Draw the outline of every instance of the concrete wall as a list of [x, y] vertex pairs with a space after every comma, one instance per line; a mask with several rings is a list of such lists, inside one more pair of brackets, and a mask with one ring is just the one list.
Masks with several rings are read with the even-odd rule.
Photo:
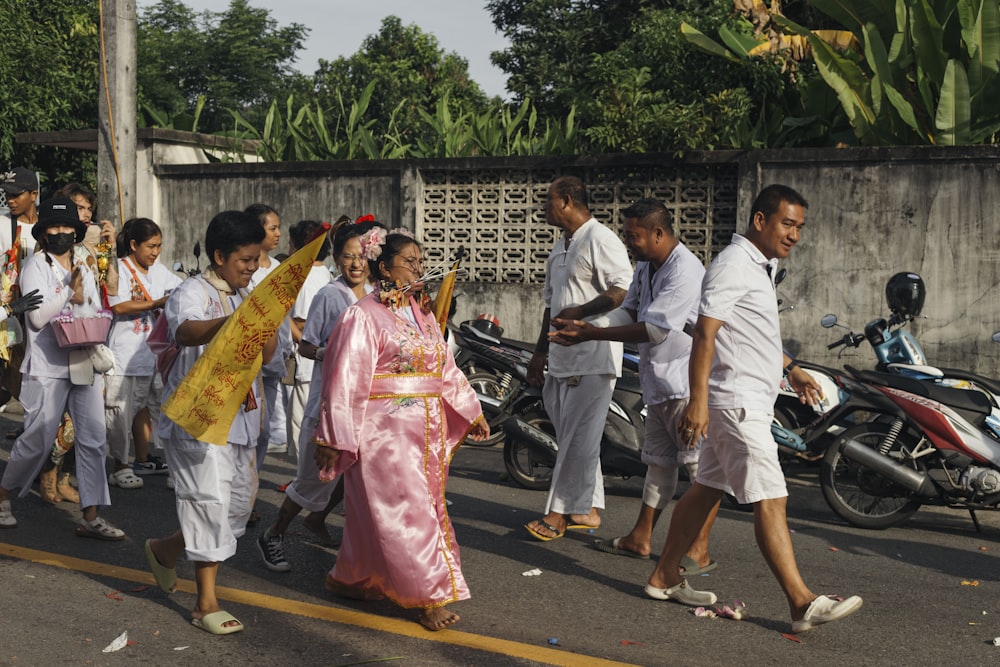
[[369, 211], [378, 212], [380, 218], [398, 225], [404, 209], [400, 187], [403, 177], [399, 166], [374, 168], [368, 165], [337, 163], [335, 168], [328, 163], [279, 163], [275, 164], [212, 164], [157, 167], [160, 203], [157, 221], [165, 231], [163, 259], [168, 266], [176, 259], [187, 265], [194, 261], [191, 251], [196, 241], [203, 241], [205, 229], [213, 216], [223, 210], [242, 209], [256, 202], [266, 203], [278, 210], [284, 223], [282, 248], [287, 248], [287, 225], [303, 219], [334, 221], [344, 213], [353, 217]]
[[[681, 161], [657, 155], [529, 159], [525, 158], [254, 164], [156, 165], [154, 170], [161, 203], [153, 217], [166, 228], [164, 262], [192, 262], [190, 250], [214, 213], [260, 201], [276, 206], [286, 223], [303, 218], [334, 219], [343, 213], [353, 216], [371, 212], [387, 223], [415, 228], [421, 197], [421, 170], [487, 170], [507, 166], [558, 172], [607, 163], [619, 168], [631, 159], [638, 165], [736, 165], [739, 207], [734, 220], [716, 220], [712, 235], [723, 242], [733, 228], [744, 229], [753, 197], [766, 184], [780, 182], [798, 189], [810, 202], [805, 233], [787, 263], [788, 277], [778, 290], [789, 309], [781, 317], [787, 348], [806, 359], [835, 366], [847, 363], [870, 368], [875, 358], [867, 345], [838, 357], [826, 351], [826, 344], [840, 337], [845, 331], [821, 329], [819, 317], [831, 312], [858, 331], [871, 319], [887, 315], [883, 288], [888, 276], [903, 270], [920, 273], [929, 289], [923, 317], [911, 326], [934, 365], [961, 367], [1000, 378], [1000, 345], [989, 342], [990, 333], [1000, 329], [1000, 252], [997, 241], [1000, 224], [994, 211], [1000, 210], [1000, 149], [991, 147], [929, 148], [797, 150], [691, 154]], [[483, 311], [496, 314], [510, 337], [535, 340], [542, 310], [539, 285], [491, 283], [460, 283], [457, 319], [468, 319]]]
[[888, 316], [883, 287], [890, 276], [903, 270], [919, 273], [928, 290], [922, 317], [908, 326], [925, 348], [930, 364], [971, 369], [993, 377], [1000, 377], [1000, 347], [989, 338], [1000, 326], [1000, 151], [992, 147], [930, 148], [886, 149], [774, 151], [746, 155], [740, 175], [740, 228], [744, 228], [754, 193], [767, 183], [782, 182], [800, 191], [809, 202], [804, 235], [786, 263], [788, 277], [778, 290], [792, 310], [782, 315], [787, 347], [806, 358], [835, 367], [847, 363], [869, 368], [875, 358], [867, 344], [840, 357], [826, 351], [825, 345], [843, 335], [843, 329], [823, 330], [817, 322], [824, 313], [834, 313], [857, 332], [874, 317]]

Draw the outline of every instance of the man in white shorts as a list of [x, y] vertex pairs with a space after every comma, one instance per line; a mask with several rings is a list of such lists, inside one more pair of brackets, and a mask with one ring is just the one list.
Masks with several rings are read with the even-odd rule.
[[[655, 199], [640, 199], [624, 210], [623, 241], [637, 264], [631, 285], [621, 307], [608, 315], [610, 326], [601, 328], [579, 320], [567, 322], [555, 317], [553, 323], [559, 330], [550, 338], [558, 344], [572, 344], [589, 340], [612, 340], [637, 343], [639, 353], [639, 376], [647, 409], [642, 458], [647, 467], [639, 516], [627, 535], [594, 542], [595, 549], [611, 554], [642, 559], [649, 559], [653, 530], [661, 514], [675, 494], [681, 465], [685, 467], [691, 480], [696, 479], [699, 448], [688, 449], [681, 439], [676, 424], [688, 403], [688, 364], [691, 347], [691, 332], [697, 317], [701, 286], [705, 270], [702, 262], [674, 234], [669, 213], [663, 203]], [[709, 558], [708, 538], [715, 515], [714, 511], [681, 563], [685, 576], [699, 575], [715, 569], [716, 563]]]
[[778, 259], [786, 259], [801, 235], [807, 203], [798, 192], [780, 184], [763, 189], [753, 204], [746, 235], [734, 234], [732, 243], [718, 255], [706, 273], [690, 361], [690, 402], [678, 425], [684, 441], [693, 447], [698, 438], [704, 436], [696, 481], [676, 505], [664, 550], [644, 590], [649, 597], [695, 606], [712, 605], [717, 595], [687, 587], [678, 570], [681, 560], [724, 493], [731, 492], [739, 502], [753, 504], [755, 536], [758, 547], [787, 597], [792, 619], [792, 632], [798, 633], [847, 616], [862, 607], [861, 597], [816, 596], [804, 582], [796, 563], [786, 519], [787, 489], [769, 426], [783, 368], [803, 402], [813, 403], [821, 396], [818, 384], [782, 351], [774, 279]]

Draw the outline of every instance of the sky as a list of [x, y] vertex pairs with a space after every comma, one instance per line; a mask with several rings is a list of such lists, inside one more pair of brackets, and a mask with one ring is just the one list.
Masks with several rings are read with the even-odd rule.
[[[249, 0], [249, 6], [268, 9], [280, 26], [296, 22], [309, 27], [309, 34], [295, 66], [304, 73], [311, 74], [317, 69], [319, 59], [333, 60], [339, 56], [349, 56], [357, 51], [366, 37], [377, 32], [383, 18], [389, 15], [397, 15], [405, 24], [415, 24], [424, 32], [433, 34], [446, 52], [456, 52], [468, 61], [470, 75], [489, 96], [497, 95], [507, 98], [504, 73], [490, 63], [490, 52], [507, 47], [507, 40], [494, 30], [489, 13], [485, 8], [486, 0], [318, 0]], [[229, 0], [182, 0], [183, 4], [197, 11], [223, 12], [229, 5]], [[138, 0], [139, 9], [155, 4], [155, 0]]]

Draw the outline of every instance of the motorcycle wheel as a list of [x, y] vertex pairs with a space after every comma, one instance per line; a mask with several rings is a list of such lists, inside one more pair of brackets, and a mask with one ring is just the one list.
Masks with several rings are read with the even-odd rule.
[[[489, 372], [483, 371], [476, 371], [466, 377], [475, 392], [500, 400], [509, 389], [505, 389], [498, 381], [496, 376]], [[505, 436], [501, 423], [494, 424], [489, 414], [484, 414], [490, 423], [491, 432], [489, 437], [479, 442], [467, 437], [462, 444], [480, 447], [491, 447], [503, 441]]]
[[[840, 451], [839, 444], [846, 439], [853, 439], [876, 450], [890, 433], [891, 424], [879, 422], [872, 422], [849, 428], [842, 433], [827, 450], [823, 460], [820, 477], [822, 492], [831, 509], [839, 516], [854, 526], [869, 529], [885, 529], [903, 522], [916, 512], [921, 504], [913, 492], [870, 470], [851, 460]], [[898, 435], [889, 455], [899, 452], [902, 447], [912, 450], [916, 444], [913, 436], [905, 430]]]
[[[552, 469], [555, 463], [554, 459], [538, 453], [522, 441], [513, 436], [509, 436], [504, 445], [503, 456], [505, 466], [510, 476], [518, 485], [531, 490], [547, 490], [551, 481]], [[532, 408], [521, 417], [525, 422], [555, 437], [554, 427], [550, 419], [543, 409], [537, 408]]]

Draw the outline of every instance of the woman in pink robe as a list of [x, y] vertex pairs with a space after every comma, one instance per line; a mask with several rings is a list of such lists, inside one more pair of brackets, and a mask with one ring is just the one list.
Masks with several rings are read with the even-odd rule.
[[342, 544], [335, 566], [327, 576], [327, 589], [347, 597], [366, 599], [388, 598], [403, 608], [420, 608], [419, 623], [434, 631], [454, 624], [460, 618], [443, 606], [470, 597], [461, 569], [459, 551], [444, 499], [450, 459], [465, 437], [486, 438], [490, 432], [475, 394], [454, 361], [421, 289], [421, 247], [413, 238], [377, 227], [361, 239], [372, 273], [382, 278], [378, 289], [346, 310], [329, 340], [324, 361], [321, 417], [315, 434], [317, 466], [328, 479], [343, 472], [345, 481], [345, 521]]

